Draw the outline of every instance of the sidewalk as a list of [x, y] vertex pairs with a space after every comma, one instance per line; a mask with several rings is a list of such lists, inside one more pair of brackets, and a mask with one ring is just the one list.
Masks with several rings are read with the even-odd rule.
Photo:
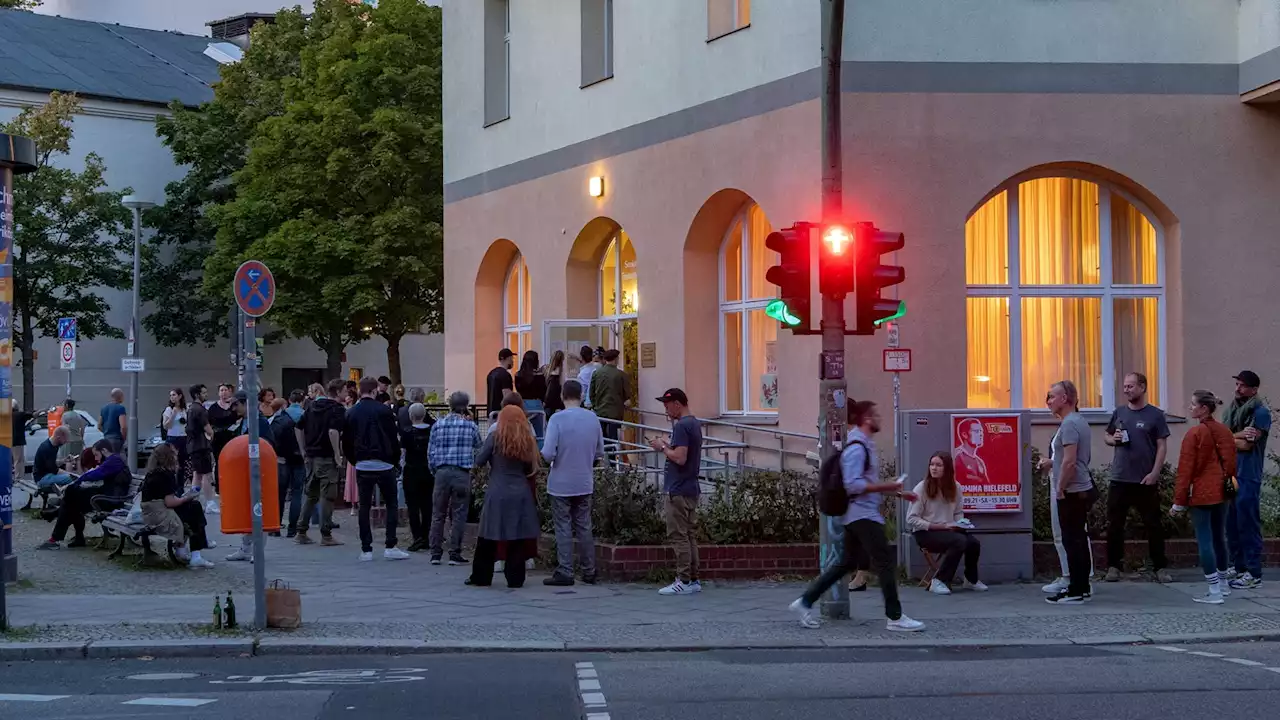
[[[516, 649], [663, 649], [762, 646], [812, 647], [866, 644], [1020, 644], [1173, 641], [1280, 636], [1280, 585], [1273, 574], [1259, 590], [1234, 592], [1223, 606], [1205, 606], [1190, 601], [1205, 588], [1192, 571], [1168, 586], [1142, 582], [1096, 583], [1093, 603], [1063, 608], [1045, 603], [1038, 584], [998, 585], [985, 594], [958, 591], [944, 598], [910, 586], [901, 591], [906, 613], [928, 624], [926, 632], [912, 635], [886, 632], [879, 591], [852, 594], [852, 620], [828, 623], [819, 631], [801, 629], [786, 609], [804, 586], [793, 582], [707, 583], [700, 596], [659, 597], [654, 586], [631, 584], [552, 588], [541, 585], [545, 572], [533, 572], [525, 588], [509, 591], [498, 574], [495, 588], [464, 587], [469, 567], [430, 566], [425, 553], [400, 562], [356, 562], [355, 519], [344, 515], [339, 535], [349, 544], [339, 547], [299, 546], [286, 539], [268, 538], [267, 580], [281, 579], [302, 592], [304, 625], [298, 630], [263, 633], [263, 647], [301, 644], [310, 651], [326, 645], [341, 651], [383, 648]], [[34, 643], [101, 643], [109, 641], [182, 641], [209, 638], [214, 595], [234, 591], [242, 625], [253, 620], [252, 565], [222, 561], [239, 538], [217, 536], [219, 547], [208, 555], [218, 566], [210, 571], [134, 570], [105, 560], [105, 553], [88, 550], [33, 551], [45, 523], [24, 518], [14, 522], [23, 583], [9, 592], [10, 621], [21, 630], [8, 639]]]

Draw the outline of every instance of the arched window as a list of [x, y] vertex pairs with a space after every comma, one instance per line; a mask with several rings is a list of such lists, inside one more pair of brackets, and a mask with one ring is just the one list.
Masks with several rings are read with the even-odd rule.
[[636, 256], [635, 249], [628, 235], [624, 230], [618, 229], [613, 233], [602, 258], [600, 268], [600, 318], [611, 320], [623, 320], [636, 318], [638, 313], [638, 290]]
[[505, 345], [520, 357], [526, 350], [533, 349], [532, 337], [531, 294], [529, 272], [522, 255], [518, 254], [513, 260], [506, 276], [504, 287], [503, 323]]
[[1165, 396], [1165, 297], [1162, 230], [1138, 202], [1114, 186], [1078, 177], [1042, 177], [1006, 183], [966, 221], [966, 241], [968, 406], [972, 408], [1044, 408], [1044, 397], [1052, 383], [1069, 378], [1079, 387], [1081, 408], [1113, 409], [1125, 373], [1137, 371], [1149, 377], [1149, 401], [1158, 405]]
[[721, 413], [726, 414], [777, 414], [777, 373], [775, 353], [779, 323], [765, 315], [764, 308], [776, 295], [776, 288], [765, 280], [766, 270], [777, 262], [777, 254], [765, 248], [765, 239], [771, 231], [770, 223], [758, 205], [751, 203], [744, 207], [732, 221], [721, 246], [720, 259], [720, 315]]

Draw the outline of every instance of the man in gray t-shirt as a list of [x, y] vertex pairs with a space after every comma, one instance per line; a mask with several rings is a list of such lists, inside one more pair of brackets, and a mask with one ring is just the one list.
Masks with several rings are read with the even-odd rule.
[[1046, 401], [1047, 406], [1062, 422], [1051, 443], [1052, 488], [1060, 534], [1060, 556], [1064, 561], [1064, 577], [1043, 588], [1052, 594], [1046, 601], [1055, 604], [1081, 604], [1091, 597], [1092, 562], [1087, 524], [1088, 514], [1097, 496], [1088, 470], [1091, 457], [1089, 426], [1079, 411], [1079, 393], [1073, 382], [1065, 380], [1054, 384], [1050, 389]]
[[1106, 580], [1111, 583], [1119, 580], [1124, 558], [1125, 528], [1130, 507], [1139, 510], [1148, 538], [1149, 550], [1157, 582], [1172, 582], [1173, 578], [1167, 571], [1159, 491], [1159, 481], [1167, 450], [1167, 439], [1170, 434], [1164, 411], [1147, 403], [1147, 377], [1140, 373], [1130, 373], [1124, 377], [1123, 388], [1126, 404], [1117, 408], [1111, 418], [1103, 441], [1116, 449], [1111, 468], [1111, 482], [1108, 495], [1108, 519], [1107, 542], [1108, 568]]

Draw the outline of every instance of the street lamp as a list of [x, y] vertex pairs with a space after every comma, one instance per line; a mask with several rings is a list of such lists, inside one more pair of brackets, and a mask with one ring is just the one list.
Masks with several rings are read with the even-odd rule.
[[[131, 324], [128, 332], [127, 355], [132, 358], [138, 357], [137, 340], [140, 311], [140, 266], [141, 244], [141, 210], [155, 207], [155, 203], [146, 200], [137, 195], [132, 194], [122, 197], [122, 204], [133, 211], [134, 244], [133, 249], [133, 272]], [[140, 373], [132, 371], [130, 382], [130, 404], [128, 412], [127, 453], [130, 472], [136, 472], [138, 468], [139, 430], [138, 412], [139, 378]]]

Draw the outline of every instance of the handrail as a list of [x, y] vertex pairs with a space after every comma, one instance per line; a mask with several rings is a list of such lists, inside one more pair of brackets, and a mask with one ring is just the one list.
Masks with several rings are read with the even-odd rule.
[[[785, 431], [763, 426], [736, 423], [714, 418], [697, 418], [701, 423], [719, 426], [772, 434], [787, 437], [817, 441], [819, 440], [819, 436], [815, 434], [798, 433], [790, 431]], [[664, 412], [631, 408], [637, 414], [666, 416]]]

